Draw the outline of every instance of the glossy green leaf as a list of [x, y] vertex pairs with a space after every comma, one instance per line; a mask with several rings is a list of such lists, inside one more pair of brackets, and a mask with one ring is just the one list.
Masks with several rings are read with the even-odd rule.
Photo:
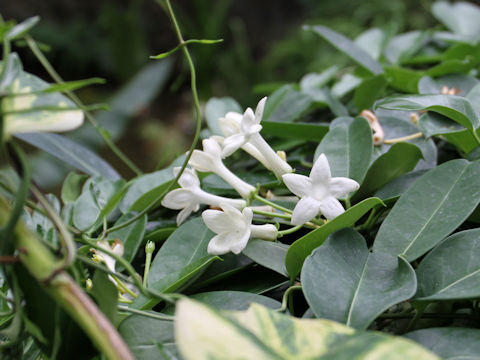
[[117, 316], [118, 290], [115, 284], [111, 281], [106, 273], [99, 271], [95, 271], [92, 281], [93, 286], [89, 292], [94, 298], [100, 309], [107, 317], [114, 324]]
[[365, 239], [357, 232], [351, 229], [343, 229], [329, 236], [323, 245], [315, 250], [305, 261], [301, 277], [302, 289], [311, 309], [318, 318], [325, 318], [343, 323], [349, 326], [359, 329], [365, 329], [380, 314], [391, 306], [412, 297], [416, 290], [416, 283], [415, 272], [408, 262], [403, 258], [377, 252], [371, 253], [367, 247]]
[[472, 131], [478, 127], [479, 121], [469, 100], [462, 97], [450, 95], [406, 95], [404, 96], [394, 96], [383, 99], [376, 103], [376, 108], [380, 107], [382, 108], [394, 110], [408, 110], [412, 111], [429, 110], [445, 116], [453, 120]]
[[431, 351], [443, 359], [448, 360], [477, 360], [480, 353], [480, 330], [478, 329], [455, 327], [447, 327], [443, 328], [433, 328], [417, 330], [406, 334], [405, 337], [418, 343]]
[[165, 168], [167, 169], [160, 170], [150, 174], [143, 175], [135, 179], [130, 187], [127, 191], [119, 206], [122, 213], [126, 213], [130, 210], [135, 211], [140, 211], [154, 200], [155, 195], [160, 195], [167, 187], [170, 181], [174, 178], [172, 168]]
[[480, 7], [465, 2], [449, 3], [445, 1], [437, 1], [432, 7], [432, 12], [434, 16], [453, 32], [457, 34], [471, 36], [476, 36], [480, 35], [480, 25], [478, 21], [480, 14]]
[[[428, 76], [424, 76], [418, 83], [418, 92], [421, 94], [441, 94], [441, 90], [443, 86], [447, 86], [449, 89], [456, 88], [459, 92], [459, 96], [464, 96], [470, 92], [479, 82], [475, 77], [463, 74], [452, 74], [450, 75], [443, 76], [434, 79]], [[475, 102], [471, 101], [472, 105], [475, 109]]]
[[[147, 287], [161, 293], [168, 293], [181, 290], [181, 289], [186, 287], [192, 282], [200, 276], [202, 272], [206, 270], [210, 264], [218, 260], [222, 260], [217, 256], [205, 256], [195, 261], [191, 262], [187, 265], [177, 270], [175, 270]], [[131, 306], [135, 308], [146, 310], [150, 310], [162, 300], [155, 298], [148, 298], [143, 295], [139, 295], [135, 300]]]
[[202, 219], [199, 217], [188, 221], [181, 225], [166, 241], [157, 253], [152, 263], [147, 284], [151, 285], [172, 273], [204, 257], [208, 256], [207, 247], [210, 240], [215, 234], [205, 226]]
[[73, 141], [66, 137], [57, 134], [41, 133], [30, 134], [26, 133], [24, 134], [16, 134], [16, 137], [38, 148], [63, 161], [69, 165], [92, 176], [101, 176], [107, 179], [115, 180], [120, 178], [120, 175], [104, 160], [91, 150]]
[[438, 135], [442, 135], [452, 133], [457, 133], [465, 130], [465, 127], [453, 121], [442, 115], [428, 112], [422, 115], [421, 115], [418, 121], [418, 125], [425, 137], [429, 137]]
[[305, 26], [304, 29], [313, 31], [324, 38], [326, 40], [332, 45], [344, 53], [357, 63], [373, 74], [376, 75], [384, 72], [381, 65], [365, 51], [349, 39], [346, 37], [324, 26], [316, 25], [318, 26]]
[[245, 312], [218, 312], [198, 302], [187, 299], [183, 299], [178, 302], [175, 317], [175, 338], [182, 356], [185, 360], [220, 359], [324, 359], [365, 359], [369, 358], [398, 360], [396, 359], [420, 358], [426, 360], [437, 359], [436, 356], [419, 346], [402, 338], [371, 332], [357, 332], [350, 328], [328, 320], [299, 319], [275, 312], [255, 303]]
[[21, 62], [17, 53], [10, 53], [7, 62], [6, 69], [3, 71], [4, 61], [0, 62], [0, 74], [2, 77], [0, 80], [0, 92], [5, 93], [10, 92], [8, 87], [10, 87], [14, 80], [21, 75], [22, 69], [23, 71]]
[[27, 19], [16, 25], [5, 34], [5, 39], [9, 40], [13, 40], [22, 36], [23, 36], [28, 32], [39, 22], [40, 18], [39, 16], [35, 16]]
[[[124, 251], [123, 256], [128, 262], [132, 262], [138, 250], [143, 243], [145, 230], [147, 221], [147, 215], [143, 215], [139, 219], [128, 225], [115, 231], [110, 232], [107, 237], [107, 240], [114, 240], [119, 239], [123, 243], [124, 247]], [[129, 220], [135, 216], [135, 213], [127, 213], [118, 219], [113, 226], [121, 224]]]
[[242, 113], [242, 109], [240, 105], [232, 98], [228, 97], [218, 98], [214, 97], [214, 98], [209, 99], [205, 106], [205, 116], [207, 124], [209, 128], [215, 135], [219, 135], [223, 136], [223, 134], [218, 123], [218, 119], [225, 116], [227, 112], [233, 112]]
[[81, 191], [83, 182], [88, 178], [88, 176], [72, 172], [67, 175], [64, 181], [62, 188], [61, 195], [62, 200], [64, 204], [74, 203], [77, 198], [81, 195]]
[[477, 285], [480, 280], [480, 259], [478, 252], [480, 245], [480, 229], [473, 229], [460, 232], [449, 237], [431, 251], [422, 261], [416, 271], [418, 280], [418, 291], [415, 297], [421, 300], [439, 300], [476, 298], [480, 297], [480, 290]]
[[303, 264], [308, 255], [316, 248], [323, 244], [326, 238], [332, 233], [343, 228], [351, 226], [371, 209], [376, 206], [380, 206], [383, 204], [381, 200], [377, 198], [369, 198], [348, 209], [342, 214], [297, 240], [290, 246], [285, 259], [287, 271], [291, 278], [295, 278], [300, 272]]
[[445, 163], [430, 171], [413, 184], [400, 198], [382, 224], [379, 230], [373, 246], [374, 251], [388, 253], [394, 255], [403, 255], [410, 261], [417, 259], [441, 241], [461, 224], [477, 206], [480, 201], [480, 184], [477, 180], [480, 175], [480, 162], [469, 162], [465, 160], [457, 159]]
[[288, 277], [288, 275], [285, 266], [285, 257], [289, 246], [278, 242], [271, 242], [257, 239], [253, 239], [248, 242], [246, 248], [241, 252], [255, 262], [265, 267], [273, 270], [280, 274]]
[[474, 59], [469, 57], [463, 60], [453, 59], [447, 60], [427, 70], [426, 73], [429, 76], [436, 77], [451, 74], [463, 73], [467, 74], [475, 65]]
[[328, 131], [329, 128], [327, 124], [295, 122], [297, 123], [280, 122], [266, 121], [261, 122], [262, 128], [262, 134], [267, 135], [290, 139], [300, 139], [308, 141], [320, 141]]
[[49, 93], [58, 92], [73, 91], [90, 85], [97, 84], [105, 84], [105, 79], [99, 78], [90, 78], [81, 80], [65, 82], [57, 84], [53, 84], [44, 89], [41, 90], [42, 93]]
[[365, 31], [358, 36], [354, 41], [354, 43], [367, 52], [370, 56], [376, 60], [378, 60], [381, 55], [384, 45], [386, 34], [381, 29], [377, 28], [372, 28]]
[[403, 142], [395, 144], [385, 153], [377, 158], [370, 166], [364, 180], [359, 189], [352, 198], [353, 201], [358, 201], [373, 193], [399, 176], [404, 174], [414, 169], [419, 160], [422, 158], [422, 152], [416, 145], [408, 143]]
[[396, 199], [400, 196], [414, 184], [419, 178], [425, 174], [429, 170], [423, 169], [424, 170], [413, 171], [400, 176], [391, 181], [382, 187], [374, 193], [374, 196], [379, 198], [383, 200], [383, 201], [388, 200]]
[[342, 98], [344, 96], [353, 90], [362, 83], [362, 78], [353, 75], [349, 73], [343, 75], [337, 83], [335, 83], [331, 90], [331, 94], [338, 99]]
[[290, 85], [283, 86], [268, 97], [263, 114], [263, 120], [275, 122], [291, 122], [297, 120], [305, 113], [306, 113], [313, 101], [313, 99], [308, 95], [296, 90]]
[[[471, 131], [465, 129], [465, 130], [461, 131], [442, 134], [442, 137], [447, 141], [455, 146], [462, 151], [467, 154], [469, 153], [478, 146], [478, 143]], [[480, 132], [477, 128], [477, 135], [480, 136]]]
[[380, 96], [384, 91], [388, 83], [387, 78], [384, 74], [380, 74], [375, 76], [367, 78], [355, 89], [354, 96], [354, 102], [355, 106], [359, 112], [365, 109], [369, 109]]
[[331, 66], [325, 70], [321, 73], [309, 73], [303, 76], [299, 84], [301, 92], [310, 96], [315, 102], [322, 103], [326, 103], [326, 97], [323, 89], [333, 78], [338, 71], [338, 66]]
[[396, 64], [401, 64], [408, 60], [420, 50], [427, 40], [428, 36], [427, 32], [419, 31], [412, 31], [405, 33], [401, 34], [394, 37], [390, 40], [385, 50], [385, 56], [391, 63]]
[[373, 148], [372, 132], [368, 121], [362, 117], [358, 117], [353, 120], [341, 118], [333, 121], [329, 131], [318, 146], [315, 152], [314, 159], [316, 159], [324, 152], [329, 161], [332, 176], [337, 177], [346, 177], [355, 180], [359, 183], [362, 183], [371, 160]]

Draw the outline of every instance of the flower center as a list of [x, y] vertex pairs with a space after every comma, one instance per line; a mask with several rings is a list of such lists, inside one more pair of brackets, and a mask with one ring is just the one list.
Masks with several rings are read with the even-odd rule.
[[328, 188], [325, 184], [317, 183], [315, 184], [313, 184], [313, 197], [317, 200], [323, 200], [327, 195], [328, 197]]

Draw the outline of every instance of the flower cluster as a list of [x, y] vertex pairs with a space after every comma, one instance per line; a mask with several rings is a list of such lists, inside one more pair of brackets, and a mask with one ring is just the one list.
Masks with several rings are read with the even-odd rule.
[[[180, 211], [177, 217], [178, 226], [193, 212], [198, 211], [201, 205], [207, 205], [214, 208], [203, 211], [202, 218], [207, 227], [217, 234], [209, 241], [208, 254], [219, 255], [231, 252], [238, 254], [245, 248], [250, 238], [257, 238], [267, 240], [275, 240], [279, 234], [277, 227], [271, 224], [256, 225], [252, 223], [255, 208], [247, 206], [252, 198], [270, 203], [256, 194], [256, 188], [240, 178], [226, 167], [222, 160], [241, 148], [248, 153], [274, 174], [294, 194], [300, 198], [290, 216], [291, 224], [299, 226], [308, 222], [321, 213], [327, 220], [331, 220], [345, 211], [339, 199], [358, 189], [360, 185], [355, 181], [347, 178], [337, 177], [332, 178], [328, 161], [325, 155], [321, 154], [315, 162], [309, 177], [292, 173], [293, 169], [279, 153], [275, 152], [260, 134], [262, 128], [260, 124], [267, 98], [262, 98], [254, 111], [249, 107], [243, 114], [231, 112], [218, 120], [224, 137], [214, 136], [202, 141], [203, 150], [194, 150], [189, 162], [190, 168], [185, 169], [178, 181], [180, 187], [168, 193], [162, 201], [162, 206]], [[196, 172], [213, 172], [223, 179], [240, 195], [241, 199], [232, 199], [211, 194], [202, 190]], [[257, 212], [263, 215], [270, 214], [274, 218], [276, 213]], [[174, 176], [178, 175], [180, 168], [174, 168]]]

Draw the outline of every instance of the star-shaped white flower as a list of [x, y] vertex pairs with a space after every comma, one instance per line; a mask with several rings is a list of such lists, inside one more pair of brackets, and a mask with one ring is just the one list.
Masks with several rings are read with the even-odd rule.
[[295, 207], [292, 216], [291, 223], [295, 225], [300, 225], [314, 218], [320, 211], [329, 221], [345, 211], [342, 205], [337, 199], [343, 197], [347, 194], [358, 189], [360, 184], [350, 178], [338, 177], [332, 178], [328, 161], [325, 155], [321, 154], [314, 164], [309, 177], [296, 174], [286, 174], [282, 177], [284, 182], [290, 191], [301, 198]]
[[230, 112], [226, 114], [224, 118], [219, 119], [220, 128], [226, 138], [223, 141], [222, 157], [226, 157], [230, 155], [240, 147], [250, 154], [263, 164], [266, 168], [274, 172], [278, 179], [284, 174], [293, 172], [291, 166], [277, 154], [263, 138], [260, 133], [262, 127], [260, 123], [262, 119], [265, 105], [267, 98], [263, 97], [259, 102], [254, 113], [252, 109], [248, 107], [243, 115], [235, 112]]
[[[100, 250], [95, 250], [94, 261], [100, 262], [104, 262], [107, 267], [111, 272], [116, 272], [115, 267], [116, 261], [114, 258]], [[111, 251], [115, 254], [119, 256], [123, 256], [124, 250], [124, 246], [122, 242], [117, 238], [111, 246], [107, 240], [102, 240], [97, 243], [102, 248]], [[110, 274], [109, 278], [114, 284], [118, 284]]]
[[[246, 205], [245, 201], [241, 199], [232, 199], [214, 195], [203, 191], [200, 187], [200, 182], [194, 169], [185, 168], [184, 171], [178, 181], [181, 188], [170, 191], [161, 202], [162, 206], [172, 209], [178, 210], [182, 209], [177, 216], [177, 225], [179, 225], [185, 221], [192, 212], [198, 211], [200, 204], [211, 205], [219, 208], [221, 204], [227, 204], [239, 209], [243, 209]], [[176, 166], [173, 171], [175, 177], [177, 176], [181, 168]]]
[[221, 148], [216, 139], [212, 137], [202, 141], [203, 151], [198, 150], [194, 150], [190, 159], [189, 164], [198, 171], [203, 172], [213, 172], [222, 178], [244, 198], [248, 198], [255, 188], [238, 177], [229, 170], [223, 163], [222, 159]]
[[273, 240], [277, 237], [278, 231], [276, 227], [272, 224], [256, 225], [252, 224], [253, 213], [250, 208], [244, 208], [242, 212], [231, 206], [224, 204], [221, 207], [224, 211], [212, 210], [205, 210], [202, 214], [203, 220], [207, 227], [217, 234], [210, 240], [207, 250], [210, 255], [221, 255], [230, 252], [230, 251], [238, 255], [246, 246], [251, 237], [269, 240]]

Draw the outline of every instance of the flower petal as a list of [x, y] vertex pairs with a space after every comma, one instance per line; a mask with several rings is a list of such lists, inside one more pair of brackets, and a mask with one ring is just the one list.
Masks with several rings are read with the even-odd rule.
[[244, 135], [240, 133], [239, 133], [228, 137], [224, 139], [223, 143], [222, 156], [224, 158], [228, 157], [241, 147], [246, 143], [246, 139]]
[[294, 225], [301, 225], [307, 222], [315, 217], [319, 213], [320, 207], [320, 203], [312, 197], [304, 197], [296, 205], [292, 214], [291, 223]]
[[256, 118], [258, 123], [262, 120], [264, 109], [267, 99], [267, 97], [265, 97], [261, 99], [257, 105], [255, 112], [255, 118]]
[[228, 217], [229, 225], [229, 231], [243, 231], [250, 226], [253, 217], [253, 213], [250, 208], [246, 208], [241, 212], [236, 208], [226, 203], [221, 205], [224, 212]]
[[237, 114], [240, 115], [240, 119], [238, 121], [230, 117], [220, 118], [218, 120], [219, 125], [220, 129], [225, 137], [227, 137], [241, 132], [240, 128], [241, 114]]
[[227, 112], [225, 116], [225, 118], [226, 118], [237, 123], [239, 128], [240, 128], [240, 124], [242, 120], [243, 116], [243, 114], [236, 112]]
[[328, 183], [329, 192], [332, 196], [336, 198], [340, 198], [351, 192], [355, 191], [359, 188], [359, 184], [355, 181], [351, 179], [343, 177], [336, 177], [330, 179]]
[[166, 194], [161, 203], [161, 205], [167, 208], [176, 210], [184, 208], [190, 205], [195, 201], [194, 197], [192, 193], [189, 189], [185, 189], [181, 188], [182, 189], [177, 189], [173, 190]]
[[203, 172], [207, 172], [214, 171], [215, 167], [215, 160], [211, 155], [199, 150], [194, 150], [188, 164], [190, 165], [198, 171]]
[[[209, 243], [207, 248], [207, 252], [212, 255], [222, 255], [227, 253], [231, 251], [232, 246], [236, 243], [238, 239], [234, 237], [234, 233], [225, 233], [214, 236]], [[239, 239], [242, 240], [244, 239]]]
[[248, 228], [242, 233], [241, 237], [236, 238], [235, 242], [231, 245], [231, 251], [235, 254], [239, 254], [247, 245], [251, 233], [250, 228]]
[[328, 161], [328, 160], [324, 154], [322, 153], [319, 157], [315, 162], [313, 166], [310, 174], [310, 178], [311, 178], [313, 182], [327, 183], [328, 179], [332, 178], [331, 177], [330, 167]]
[[320, 201], [320, 210], [324, 217], [330, 220], [345, 212], [345, 211], [342, 205], [337, 199], [332, 196], [329, 196]]
[[[183, 188], [195, 188], [200, 187], [200, 182], [196, 173], [194, 169], [185, 168], [181, 176], [178, 181], [179, 185]], [[181, 169], [181, 167], [175, 167], [173, 170], [174, 176], [176, 177]]]
[[211, 230], [217, 234], [227, 233], [233, 230], [229, 217], [225, 212], [217, 210], [205, 210], [202, 214], [202, 218], [206, 226]]
[[191, 205], [186, 207], [179, 212], [176, 219], [177, 226], [180, 226], [189, 216], [192, 212], [193, 211], [195, 211], [195, 208], [199, 206], [195, 204], [196, 205]]
[[300, 197], [304, 197], [312, 195], [312, 183], [311, 179], [303, 175], [295, 174], [283, 174], [282, 177], [283, 181], [289, 190], [296, 195]]
[[220, 157], [221, 152], [221, 148], [217, 141], [216, 142], [214, 138], [211, 137], [207, 139], [203, 139], [202, 144], [204, 152], [210, 155], [214, 158]]
[[248, 107], [243, 116], [243, 118], [241, 124], [241, 129], [244, 134], [248, 134], [250, 133], [253, 126], [258, 125], [258, 123], [256, 120], [255, 115], [252, 109]]

